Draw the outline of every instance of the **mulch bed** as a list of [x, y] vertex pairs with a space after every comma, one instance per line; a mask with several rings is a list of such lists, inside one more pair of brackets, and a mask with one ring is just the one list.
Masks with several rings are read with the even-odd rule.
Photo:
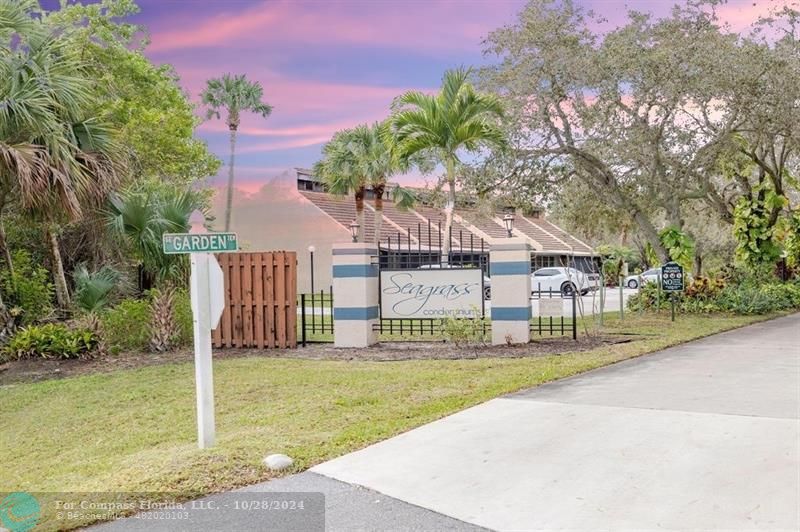
[[[265, 350], [236, 348], [214, 350], [214, 359], [257, 357], [291, 359], [387, 362], [409, 360], [457, 360], [483, 358], [514, 358], [533, 357], [590, 350], [601, 346], [629, 342], [635, 339], [630, 336], [615, 336], [606, 335], [584, 338], [574, 341], [568, 337], [541, 338], [524, 345], [506, 346], [489, 346], [475, 345], [458, 347], [442, 341], [385, 342], [366, 349], [334, 348], [332, 344], [309, 344], [306, 348]], [[63, 360], [29, 359], [11, 361], [0, 364], [0, 385], [37, 381], [93, 374], [165, 364], [193, 361], [193, 353], [190, 349], [163, 354], [131, 352], [85, 360]]]

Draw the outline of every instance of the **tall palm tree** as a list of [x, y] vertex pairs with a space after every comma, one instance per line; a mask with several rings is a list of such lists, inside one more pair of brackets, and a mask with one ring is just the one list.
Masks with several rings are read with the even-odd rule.
[[63, 308], [69, 307], [70, 299], [58, 239], [58, 226], [61, 221], [81, 219], [85, 206], [99, 204], [120, 177], [120, 151], [114, 140], [114, 131], [92, 113], [96, 108], [94, 85], [86, 66], [67, 44], [51, 33], [37, 15], [38, 2], [0, 0], [0, 102], [0, 190], [18, 200], [23, 210], [45, 222], [47, 240], [52, 252], [54, 282], [59, 305]]
[[226, 74], [219, 78], [208, 79], [206, 88], [201, 94], [202, 102], [208, 106], [207, 119], [220, 118], [220, 111], [224, 109], [226, 113], [225, 121], [230, 131], [230, 158], [228, 172], [225, 215], [225, 230], [229, 231], [231, 218], [236, 137], [241, 118], [241, 112], [252, 112], [266, 118], [271, 114], [272, 110], [271, 106], [261, 101], [263, 96], [263, 89], [259, 81], [251, 82], [243, 75], [233, 76]]
[[500, 99], [495, 95], [476, 92], [469, 80], [470, 69], [459, 68], [445, 72], [441, 89], [437, 95], [429, 95], [416, 91], [408, 91], [398, 98], [393, 105], [393, 113], [389, 120], [389, 130], [394, 137], [401, 160], [424, 152], [445, 167], [445, 181], [448, 187], [444, 244], [442, 251], [442, 260], [449, 260], [451, 242], [449, 236], [452, 225], [455, 202], [456, 170], [459, 151], [476, 152], [483, 148], [503, 149], [507, 145], [499, 121], [504, 116]]

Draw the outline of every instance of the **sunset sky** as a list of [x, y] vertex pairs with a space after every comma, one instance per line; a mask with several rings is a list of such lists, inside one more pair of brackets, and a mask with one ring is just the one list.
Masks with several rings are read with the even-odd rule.
[[[244, 116], [237, 156], [237, 183], [250, 193], [282, 171], [298, 166], [307, 167], [318, 159], [321, 146], [339, 129], [386, 118], [391, 100], [406, 89], [435, 90], [445, 69], [461, 65], [478, 65], [490, 59], [482, 56], [481, 40], [492, 30], [512, 21], [525, 2], [521, 0], [290, 1], [256, 0], [138, 0], [142, 12], [133, 20], [148, 27], [152, 41], [146, 53], [156, 63], [170, 63], [175, 67], [184, 88], [196, 99], [206, 80], [224, 73], [244, 74], [264, 85], [265, 99], [275, 110], [268, 120]], [[581, 0], [582, 4], [608, 18], [610, 27], [623, 20], [626, 7], [664, 15], [672, 4], [667, 0]], [[721, 18], [737, 30], [743, 29], [775, 3], [769, 0], [733, 0], [720, 9]], [[228, 133], [222, 121], [205, 122], [198, 132], [216, 154], [227, 163]], [[420, 182], [420, 175], [401, 177], [400, 182]]]

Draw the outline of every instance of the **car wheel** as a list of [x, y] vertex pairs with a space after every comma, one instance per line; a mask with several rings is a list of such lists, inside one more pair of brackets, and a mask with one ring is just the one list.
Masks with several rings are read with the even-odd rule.
[[491, 287], [485, 287], [483, 291], [484, 299], [487, 300], [491, 299]]
[[568, 282], [561, 285], [561, 292], [562, 296], [571, 296], [576, 290], [576, 288], [574, 284], [570, 282]]
[[630, 279], [627, 284], [628, 288], [633, 289], [637, 289], [639, 285], [638, 286], [638, 281], [634, 279]]

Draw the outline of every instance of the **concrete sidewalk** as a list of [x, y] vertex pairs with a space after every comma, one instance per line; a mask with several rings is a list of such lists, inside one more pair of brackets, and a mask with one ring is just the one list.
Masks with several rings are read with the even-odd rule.
[[726, 529], [793, 530], [800, 528], [800, 315], [794, 315], [696, 341], [474, 407], [373, 446], [317, 466], [312, 471], [345, 482], [367, 487], [398, 499], [467, 522], [495, 530]]

